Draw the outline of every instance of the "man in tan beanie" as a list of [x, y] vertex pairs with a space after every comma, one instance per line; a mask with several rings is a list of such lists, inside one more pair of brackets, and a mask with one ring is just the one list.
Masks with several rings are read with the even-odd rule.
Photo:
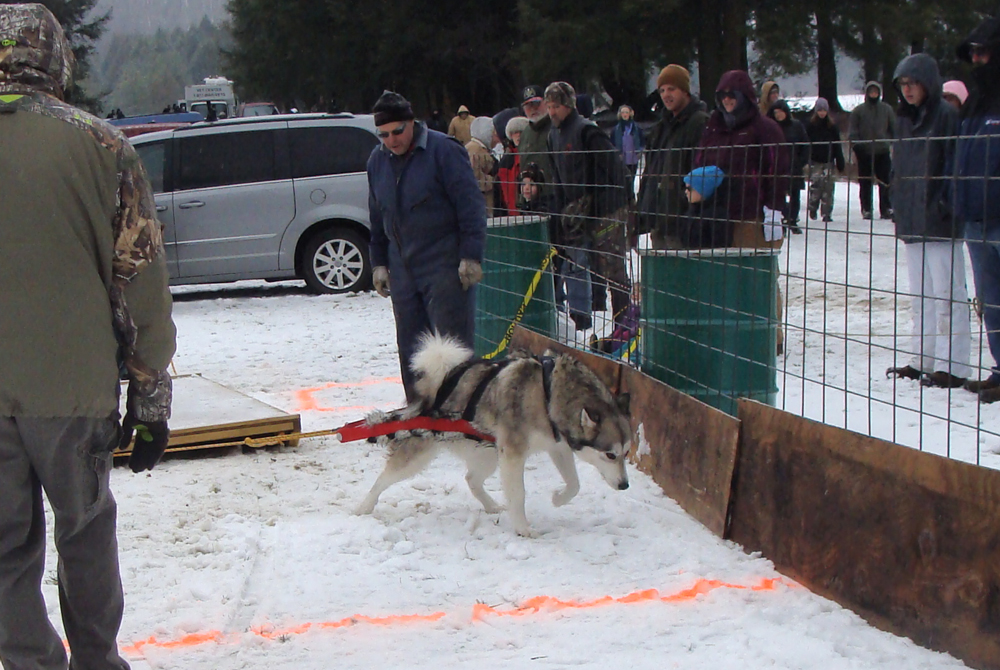
[[663, 104], [662, 117], [648, 132], [645, 153], [645, 169], [638, 196], [638, 228], [635, 234], [650, 233], [654, 248], [676, 248], [678, 244], [673, 233], [677, 217], [683, 212], [685, 203], [683, 177], [692, 170], [695, 151], [700, 141], [708, 116], [701, 101], [690, 93], [691, 78], [688, 70], [679, 65], [671, 64], [662, 69], [657, 79], [658, 93]]

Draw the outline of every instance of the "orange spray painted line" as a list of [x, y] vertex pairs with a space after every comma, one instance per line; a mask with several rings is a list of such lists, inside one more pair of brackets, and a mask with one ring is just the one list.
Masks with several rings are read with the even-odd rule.
[[344, 628], [360, 624], [387, 626], [427, 622], [435, 622], [445, 617], [446, 612], [436, 612], [431, 614], [421, 615], [392, 615], [380, 617], [371, 617], [363, 615], [357, 615], [331, 622], [307, 623], [285, 629], [275, 629], [268, 626], [263, 626], [252, 629], [253, 633], [266, 639], [277, 639], [305, 633], [313, 629], [333, 629]]
[[[671, 594], [663, 595], [656, 589], [638, 591], [619, 597], [605, 596], [588, 601], [564, 600], [549, 596], [534, 597], [511, 609], [500, 609], [484, 604], [475, 604], [472, 609], [471, 622], [481, 621], [487, 616], [526, 616], [548, 612], [594, 608], [618, 604], [633, 604], [659, 602], [672, 604], [693, 601], [698, 597], [719, 589], [746, 590], [758, 592], [775, 591], [778, 586], [795, 587], [796, 583], [777, 578], [765, 578], [750, 586], [705, 579], [698, 580], [692, 587]], [[378, 617], [356, 615], [329, 622], [310, 622], [283, 628], [266, 625], [251, 628], [251, 633], [268, 640], [281, 639], [304, 634], [313, 630], [326, 630], [346, 628], [362, 624], [381, 626], [391, 626], [438, 622], [447, 615], [444, 611], [427, 614], [391, 615]], [[141, 656], [145, 647], [171, 649], [197, 646], [213, 642], [220, 644], [228, 643], [239, 644], [239, 634], [226, 635], [218, 630], [187, 635], [176, 640], [158, 640], [155, 636], [121, 648], [121, 653], [130, 656]]]
[[294, 392], [297, 404], [293, 411], [339, 411], [350, 408], [320, 407], [313, 394], [317, 392], [333, 388], [347, 388], [368, 386], [387, 383], [396, 384], [402, 384], [401, 377], [387, 377], [380, 379], [371, 379], [358, 382], [331, 382], [322, 386], [298, 390]]
[[657, 601], [667, 603], [679, 603], [693, 600], [699, 596], [721, 588], [742, 590], [765, 591], [772, 591], [784, 580], [775, 579], [763, 579], [756, 585], [748, 586], [725, 583], [717, 580], [700, 580], [692, 587], [677, 593], [663, 596], [655, 589], [640, 591], [616, 598], [606, 596], [590, 601], [563, 600], [548, 596], [537, 596], [512, 609], [499, 610], [484, 604], [478, 604], [473, 607], [473, 620], [480, 620], [487, 615], [500, 616], [520, 616], [547, 611], [556, 611], [570, 609], [585, 609], [617, 604], [631, 604]]

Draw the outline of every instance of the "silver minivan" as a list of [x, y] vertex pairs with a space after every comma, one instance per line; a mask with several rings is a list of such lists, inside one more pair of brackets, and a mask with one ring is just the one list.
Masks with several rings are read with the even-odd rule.
[[313, 291], [333, 294], [370, 288], [368, 187], [365, 163], [378, 141], [372, 116], [347, 114], [298, 114], [243, 118], [206, 123], [138, 136], [131, 139], [147, 170], [155, 195], [157, 214], [164, 227], [164, 240], [171, 284], [219, 283], [246, 279], [276, 280], [302, 278]]

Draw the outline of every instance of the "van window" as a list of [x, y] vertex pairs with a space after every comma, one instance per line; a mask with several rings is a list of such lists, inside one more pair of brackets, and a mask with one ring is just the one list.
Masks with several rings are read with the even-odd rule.
[[290, 129], [289, 134], [293, 177], [297, 178], [348, 173], [365, 171], [368, 158], [378, 141], [373, 133], [360, 128], [350, 127], [300, 127]]
[[275, 179], [274, 130], [247, 132], [233, 132], [182, 138], [179, 142], [180, 164], [179, 190], [185, 190], [270, 181]]
[[165, 148], [165, 142], [159, 142], [137, 145], [136, 150], [145, 169], [154, 194], [164, 192]]

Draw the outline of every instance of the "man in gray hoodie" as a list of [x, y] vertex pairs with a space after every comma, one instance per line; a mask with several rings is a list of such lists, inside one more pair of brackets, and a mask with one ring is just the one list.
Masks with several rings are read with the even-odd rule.
[[892, 214], [889, 187], [892, 169], [890, 142], [895, 136], [895, 115], [891, 107], [882, 100], [882, 87], [877, 81], [869, 81], [865, 88], [865, 102], [857, 106], [850, 114], [849, 137], [858, 164], [859, 180], [859, 192], [863, 219], [873, 219], [873, 182], [878, 181], [880, 215], [882, 219], [890, 219]]
[[893, 148], [893, 195], [897, 205], [893, 213], [896, 235], [904, 244], [912, 305], [912, 336], [911, 361], [904, 366], [888, 368], [887, 374], [921, 381], [926, 386], [953, 388], [962, 386], [971, 373], [969, 364], [971, 344], [970, 316], [963, 249], [955, 240], [960, 231], [954, 219], [949, 199], [948, 166], [953, 159], [959, 121], [957, 111], [942, 98], [943, 87], [937, 63], [931, 56], [921, 53], [906, 57], [896, 68], [893, 82], [900, 95], [897, 122], [898, 141]]

